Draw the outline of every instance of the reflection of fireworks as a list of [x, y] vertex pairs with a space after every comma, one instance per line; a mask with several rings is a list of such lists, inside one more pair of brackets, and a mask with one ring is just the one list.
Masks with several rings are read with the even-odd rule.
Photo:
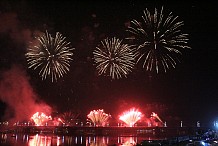
[[136, 145], [136, 143], [134, 139], [134, 137], [127, 137], [124, 139], [124, 143], [121, 144], [124, 146], [131, 146]]
[[43, 113], [36, 112], [36, 113], [30, 118], [34, 121], [35, 125], [39, 126], [43, 126], [47, 121], [52, 120], [51, 116], [48, 116]]
[[133, 127], [136, 122], [141, 119], [142, 113], [134, 109], [130, 109], [132, 110], [125, 112], [121, 115], [119, 119], [126, 123], [128, 125], [126, 126]]
[[70, 61], [73, 59], [71, 58], [73, 54], [72, 52], [73, 48], [69, 47], [70, 43], [65, 41], [65, 37], [63, 37], [58, 31], [56, 34], [55, 38], [54, 38], [46, 31], [47, 32], [40, 37], [37, 37], [38, 43], [38, 45], [30, 46], [27, 51], [26, 55], [29, 66], [29, 68], [33, 68], [34, 70], [39, 69], [39, 74], [43, 80], [47, 78], [48, 77], [50, 77], [52, 81], [56, 80], [61, 77], [69, 71]]
[[113, 79], [118, 79], [124, 76], [125, 77], [126, 77], [134, 66], [135, 65], [134, 56], [132, 52], [130, 50], [130, 46], [126, 44], [122, 44], [122, 40], [116, 39], [115, 37], [111, 39], [105, 39], [102, 41], [101, 42], [101, 47], [96, 47], [96, 49], [93, 53], [95, 62], [97, 65], [96, 69], [97, 68], [99, 75], [105, 74], [110, 76]]
[[28, 144], [30, 146], [49, 146], [53, 144], [52, 138], [48, 136], [49, 137], [42, 135], [37, 134], [33, 136], [29, 139]]
[[89, 137], [88, 137], [86, 141], [88, 145], [89, 143], [89, 146], [108, 146], [108, 136], [107, 138], [105, 137], [91, 137], [93, 138]]
[[161, 68], [165, 71], [171, 67], [175, 67], [178, 60], [178, 54], [182, 55], [181, 50], [185, 48], [191, 48], [187, 44], [188, 38], [188, 34], [183, 34], [180, 29], [184, 24], [183, 21], [178, 21], [177, 18], [179, 17], [174, 17], [170, 12], [166, 18], [163, 14], [163, 6], [159, 15], [156, 8], [154, 14], [152, 14], [146, 9], [144, 12], [144, 16], [142, 16], [144, 23], [141, 23], [136, 20], [132, 20], [131, 23], [134, 25], [129, 27], [127, 31], [134, 35], [134, 36], [127, 38], [134, 41], [139, 46], [136, 49], [137, 61], [138, 63], [141, 59], [143, 63], [143, 67], [148, 71], [156, 70], [157, 74], [160, 68]]
[[87, 116], [91, 121], [94, 125], [95, 126], [105, 126], [106, 123], [111, 116], [111, 115], [104, 113], [104, 110], [102, 109], [98, 109], [100, 110], [94, 110], [90, 112]]

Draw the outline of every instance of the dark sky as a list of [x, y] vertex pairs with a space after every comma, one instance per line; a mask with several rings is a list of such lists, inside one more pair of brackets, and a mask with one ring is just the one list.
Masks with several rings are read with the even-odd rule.
[[[206, 3], [195, 1], [190, 1], [187, 3], [178, 1], [174, 2], [165, 0], [155, 1], [146, 0], [142, 1], [128, 0], [122, 2], [110, 1], [92, 1], [88, 2], [64, 1], [29, 1], [25, 0], [9, 2], [5, 0], [0, 2], [0, 73], [2, 74], [14, 65], [19, 65], [26, 73], [32, 88], [39, 98], [56, 110], [63, 111], [70, 109], [79, 110], [83, 115], [87, 115], [88, 111], [95, 109], [103, 108], [107, 112], [116, 115], [126, 108], [134, 106], [144, 110], [148, 104], [166, 105], [167, 109], [163, 109], [165, 112], [162, 118], [172, 116], [178, 117], [182, 120], [192, 122], [198, 120], [208, 123], [215, 119], [218, 114], [218, 80], [217, 76], [218, 70], [218, 40], [218, 18], [217, 5], [214, 3]], [[116, 36], [124, 40], [126, 26], [131, 19], [140, 19], [145, 9], [153, 10], [155, 7], [160, 8], [162, 5], [167, 12], [171, 12], [185, 23], [183, 28], [183, 32], [188, 33], [190, 38], [189, 45], [193, 48], [190, 50], [185, 50], [182, 56], [181, 63], [178, 64], [175, 69], [171, 69], [166, 73], [154, 74], [150, 74], [138, 68], [133, 71], [128, 77], [111, 81], [108, 77], [97, 76], [93, 63], [92, 52], [95, 47], [103, 38]], [[35, 33], [40, 32], [45, 32], [45, 29], [52, 33], [61, 32], [71, 43], [75, 50], [69, 73], [56, 82], [42, 81], [36, 72], [28, 68], [25, 56], [26, 49], [28, 42], [32, 40]], [[3, 116], [6, 110], [7, 103], [2, 101], [0, 111]]]

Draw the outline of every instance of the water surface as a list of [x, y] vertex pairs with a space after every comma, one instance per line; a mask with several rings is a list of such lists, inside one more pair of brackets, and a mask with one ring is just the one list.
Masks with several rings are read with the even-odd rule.
[[0, 145], [3, 146], [80, 146], [78, 145], [85, 146], [110, 146], [114, 145], [118, 146], [125, 145], [134, 145], [139, 144], [142, 140], [149, 139], [155, 139], [150, 137], [134, 136], [70, 136], [62, 135], [64, 136], [59, 135], [45, 134], [33, 134], [35, 135], [27, 134], [1, 134], [0, 141]]

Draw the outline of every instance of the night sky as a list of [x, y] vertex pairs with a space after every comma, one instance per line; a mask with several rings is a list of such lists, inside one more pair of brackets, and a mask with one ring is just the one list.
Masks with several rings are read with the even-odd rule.
[[[190, 123], [197, 121], [201, 121], [205, 125], [218, 118], [218, 58], [218, 28], [218, 18], [217, 5], [214, 3], [201, 3], [197, 1], [181, 2], [175, 2], [164, 0], [157, 1], [147, 0], [142, 1], [128, 0], [122, 2], [110, 1], [92, 1], [88, 2], [64, 1], [29, 1], [25, 0], [17, 1], [0, 0], [0, 78], [2, 83], [5, 79], [6, 73], [12, 70], [18, 75], [20, 74], [16, 72], [22, 71], [21, 75], [25, 75], [28, 80], [31, 89], [37, 96], [36, 101], [42, 101], [50, 106], [53, 111], [63, 112], [70, 109], [81, 112], [81, 115], [86, 116], [90, 110], [97, 109], [104, 109], [106, 113], [111, 113], [112, 116], [117, 115], [124, 110], [133, 107], [139, 108], [144, 113], [150, 108], [158, 113], [162, 118], [167, 120], [171, 117]], [[182, 31], [189, 34], [189, 45], [192, 49], [184, 50], [181, 59], [181, 63], [177, 64], [176, 69], [171, 69], [164, 73], [157, 74], [149, 73], [140, 68], [135, 68], [131, 74], [126, 78], [122, 78], [118, 80], [112, 80], [105, 76], [98, 76], [94, 65], [92, 52], [102, 39], [109, 37], [117, 37], [121, 39], [125, 39], [125, 31], [129, 22], [133, 19], [139, 20], [143, 14], [143, 10], [146, 8], [153, 11], [156, 7], [160, 9], [162, 5], [167, 12], [172, 12], [174, 16], [178, 16], [185, 24]], [[53, 83], [49, 80], [42, 81], [37, 72], [28, 68], [25, 56], [27, 45], [33, 39], [35, 34], [45, 32], [47, 30], [54, 35], [57, 32], [62, 33], [75, 49], [69, 72], [64, 77]], [[0, 93], [1, 98], [0, 111], [3, 120], [6, 113], [14, 110], [13, 105], [9, 105], [6, 98], [17, 98]], [[17, 82], [16, 87], [20, 84], [20, 76], [13, 78], [8, 82]], [[19, 88], [10, 88], [10, 92], [17, 92], [16, 96], [23, 96], [18, 92]], [[7, 84], [0, 85], [0, 91], [3, 92], [8, 89]], [[159, 108], [159, 112], [157, 107], [164, 107], [163, 109]]]

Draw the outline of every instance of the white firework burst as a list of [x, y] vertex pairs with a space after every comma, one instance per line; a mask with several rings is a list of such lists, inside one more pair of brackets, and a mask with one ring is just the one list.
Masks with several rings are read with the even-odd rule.
[[178, 20], [178, 16], [174, 17], [171, 11], [166, 17], [163, 13], [163, 6], [159, 13], [156, 7], [153, 15], [148, 9], [144, 10], [144, 14], [142, 17], [142, 23], [136, 20], [132, 20], [130, 25], [127, 30], [132, 35], [126, 39], [131, 40], [135, 46], [135, 51], [137, 58], [137, 63], [142, 62], [142, 66], [148, 71], [156, 71], [157, 74], [161, 68], [165, 72], [171, 67], [175, 68], [176, 65], [179, 60], [178, 55], [182, 55], [182, 50], [186, 48], [190, 49], [191, 47], [188, 46], [188, 34], [183, 34], [181, 28], [184, 24], [184, 22]]
[[65, 40], [66, 38], [61, 35], [58, 31], [55, 36], [56, 37], [52, 37], [47, 31], [42, 36], [36, 37], [37, 43], [37, 45], [30, 45], [27, 49], [27, 51], [26, 56], [29, 67], [39, 71], [39, 74], [43, 80], [50, 78], [52, 82], [57, 80], [57, 79], [61, 77], [69, 71], [70, 63], [72, 61], [73, 51], [75, 49], [70, 47], [70, 43]]
[[115, 38], [108, 39], [108, 38], [101, 41], [101, 45], [95, 49], [93, 53], [94, 55], [94, 60], [97, 65], [96, 69], [98, 70], [99, 75], [105, 74], [103, 75], [108, 75], [113, 79], [118, 79], [124, 77], [122, 76], [127, 77], [127, 75], [131, 72], [134, 67], [135, 63], [135, 58], [134, 54], [131, 50], [130, 48], [131, 46], [127, 44], [122, 43], [122, 40], [118, 39], [114, 37]]

